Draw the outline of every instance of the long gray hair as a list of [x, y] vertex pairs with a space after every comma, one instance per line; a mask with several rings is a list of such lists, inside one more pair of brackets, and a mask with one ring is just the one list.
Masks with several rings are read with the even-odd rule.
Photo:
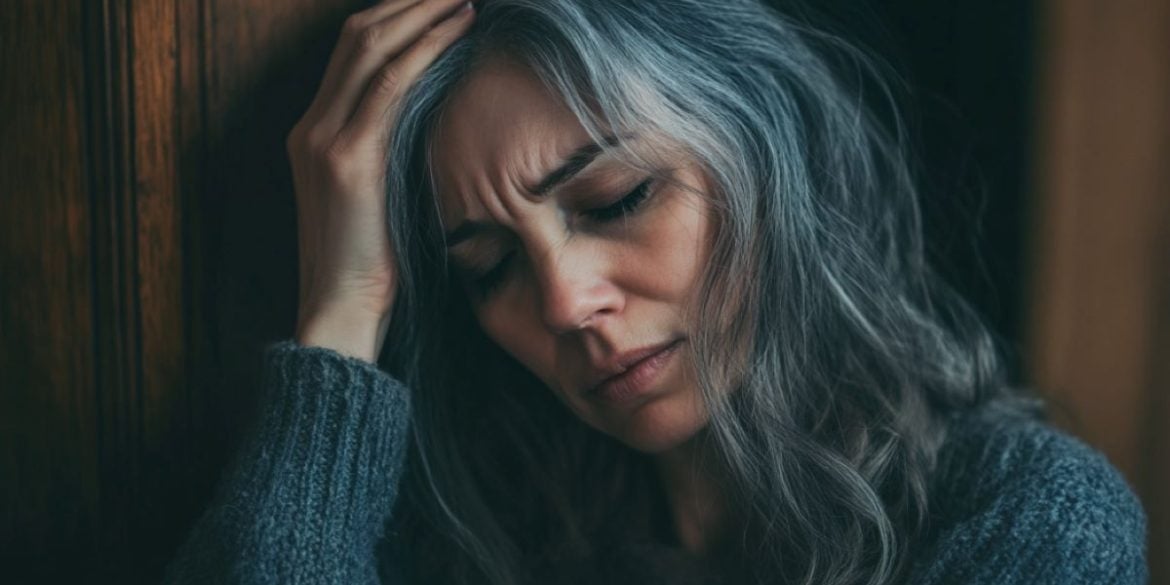
[[714, 188], [708, 197], [719, 226], [692, 320], [691, 341], [698, 381], [711, 418], [701, 437], [716, 455], [728, 498], [744, 528], [725, 567], [749, 565], [736, 579], [813, 584], [890, 583], [906, 574], [912, 546], [927, 530], [929, 481], [951, 416], [993, 399], [1004, 388], [1003, 369], [992, 338], [976, 316], [933, 275], [925, 260], [915, 182], [890, 86], [870, 59], [832, 35], [818, 32], [754, 0], [482, 0], [476, 24], [429, 68], [406, 98], [390, 139], [388, 186], [391, 232], [400, 262], [401, 286], [384, 365], [412, 387], [414, 432], [394, 529], [409, 550], [419, 582], [584, 582], [588, 570], [598, 579], [676, 582], [698, 574], [683, 555], [660, 554], [652, 564], [621, 556], [651, 550], [663, 500], [645, 458], [577, 421], [532, 376], [486, 339], [449, 276], [430, 172], [431, 135], [448, 99], [484, 60], [503, 56], [522, 64], [563, 100], [595, 141], [637, 167], [652, 169], [642, 153], [604, 140], [612, 131], [664, 137], [701, 164]]

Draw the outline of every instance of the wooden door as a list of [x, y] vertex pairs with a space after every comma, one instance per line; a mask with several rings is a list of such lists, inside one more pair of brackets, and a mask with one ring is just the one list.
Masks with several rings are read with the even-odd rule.
[[154, 582], [202, 507], [254, 407], [258, 357], [264, 343], [292, 334], [295, 297], [294, 213], [283, 139], [310, 99], [342, 19], [362, 3], [350, 0], [22, 0], [6, 3], [0, 21], [0, 145], [0, 393], [0, 515], [4, 572], [18, 571], [16, 582], [97, 581]]

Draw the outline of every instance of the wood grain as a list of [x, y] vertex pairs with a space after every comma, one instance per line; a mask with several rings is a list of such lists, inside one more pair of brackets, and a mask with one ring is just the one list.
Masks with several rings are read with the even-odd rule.
[[22, 0], [7, 8], [0, 29], [2, 80], [0, 94], [5, 150], [0, 160], [0, 371], [3, 480], [0, 485], [3, 554], [22, 581], [105, 580], [157, 582], [166, 563], [210, 497], [212, 486], [252, 415], [258, 384], [258, 360], [263, 344], [291, 334], [295, 298], [294, 215], [282, 140], [311, 97], [340, 22], [357, 3], [334, 1], [103, 0], [92, 2]]
[[[90, 217], [91, 205], [86, 188], [84, 119], [85, 61], [79, 39], [81, 15], [78, 3], [23, 2], [7, 5], [0, 23], [0, 60], [4, 82], [0, 84], [0, 143], [5, 152], [0, 159], [0, 339], [0, 391], [4, 404], [0, 411], [0, 458], [4, 479], [0, 481], [0, 524], [6, 528], [0, 538], [0, 553], [6, 557], [43, 557], [57, 553], [80, 554], [88, 550], [89, 528], [96, 523], [98, 511], [98, 461], [92, 447], [99, 435], [94, 412], [93, 284]], [[45, 523], [48, 514], [57, 522]]]

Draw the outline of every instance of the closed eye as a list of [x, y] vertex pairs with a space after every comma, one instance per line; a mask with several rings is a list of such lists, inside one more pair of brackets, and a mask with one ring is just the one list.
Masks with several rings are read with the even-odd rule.
[[650, 188], [653, 183], [653, 179], [647, 179], [614, 204], [594, 210], [587, 211], [586, 215], [592, 219], [603, 222], [610, 221], [623, 217], [637, 209], [639, 205], [647, 199], [650, 193]]
[[[585, 215], [591, 219], [601, 222], [609, 222], [626, 216], [634, 212], [650, 195], [653, 179], [647, 179], [640, 184], [615, 203], [601, 208], [586, 211]], [[517, 252], [513, 250], [507, 253], [494, 265], [486, 271], [472, 277], [472, 284], [481, 298], [488, 296], [498, 288], [506, 277], [509, 267]]]
[[495, 290], [502, 282], [508, 268], [509, 263], [515, 255], [514, 249], [503, 256], [499, 262], [485, 272], [472, 278], [472, 283], [478, 293], [482, 296], [486, 296]]

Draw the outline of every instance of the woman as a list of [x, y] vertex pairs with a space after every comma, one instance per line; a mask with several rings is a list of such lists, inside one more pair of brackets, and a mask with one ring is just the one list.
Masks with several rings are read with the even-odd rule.
[[991, 337], [974, 315], [932, 275], [923, 258], [916, 194], [895, 117], [886, 124], [874, 111], [897, 111], [860, 97], [889, 94], [863, 58], [836, 39], [807, 29], [752, 0], [485, 0], [473, 9], [451, 0], [387, 0], [349, 19], [315, 100], [288, 140], [297, 187], [302, 282], [296, 338], [268, 348], [265, 414], [211, 507], [170, 570], [173, 582], [596, 583], [1136, 583], [1145, 580], [1143, 511], [1124, 482], [1098, 453], [1039, 421], [1034, 399], [1007, 388]]

